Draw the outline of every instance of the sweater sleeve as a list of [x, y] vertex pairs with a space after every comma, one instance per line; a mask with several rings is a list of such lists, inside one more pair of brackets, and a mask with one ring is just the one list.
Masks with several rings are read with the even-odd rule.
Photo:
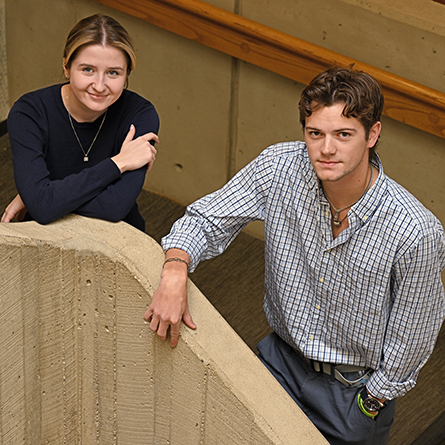
[[[59, 179], [52, 179], [54, 173], [49, 170], [46, 149], [49, 138], [53, 138], [45, 111], [37, 101], [19, 101], [11, 110], [8, 119], [8, 129], [12, 149], [16, 187], [31, 217], [40, 223], [45, 224], [53, 221], [69, 213], [75, 213], [115, 221], [123, 219], [129, 212], [134, 204], [143, 184], [145, 176], [145, 168], [123, 174], [111, 159], [112, 149], [108, 148], [103, 160], [90, 167], [84, 168], [77, 172], [69, 174]], [[142, 108], [138, 114], [134, 116], [140, 134], [149, 131], [157, 132], [159, 125], [157, 114], [152, 105], [147, 101], [147, 106]], [[63, 166], [66, 171], [71, 167]]]
[[[75, 213], [85, 216], [95, 217], [115, 222], [125, 219], [132, 208], [144, 184], [146, 173], [146, 165], [138, 170], [128, 171], [124, 173], [93, 198], [75, 209]], [[132, 123], [136, 126], [135, 138], [149, 132], [157, 133], [159, 128], [159, 121], [158, 116], [153, 106], [150, 106], [139, 112], [134, 118]]]

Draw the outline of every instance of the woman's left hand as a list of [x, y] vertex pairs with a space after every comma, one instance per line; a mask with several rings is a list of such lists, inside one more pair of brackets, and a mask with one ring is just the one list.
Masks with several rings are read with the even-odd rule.
[[6, 208], [4, 214], [2, 215], [1, 222], [6, 223], [11, 222], [16, 216], [17, 221], [22, 221], [27, 211], [27, 210], [20, 196], [21, 195], [17, 195]]
[[133, 124], [130, 129], [122, 145], [120, 153], [111, 158], [123, 174], [126, 171], [135, 170], [147, 164], [147, 172], [150, 171], [156, 158], [157, 150], [150, 142], [153, 141], [159, 144], [159, 137], [153, 133], [147, 133], [133, 140], [136, 130]]

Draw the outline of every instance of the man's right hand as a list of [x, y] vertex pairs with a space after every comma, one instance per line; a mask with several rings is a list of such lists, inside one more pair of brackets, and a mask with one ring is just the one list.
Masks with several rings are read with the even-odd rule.
[[[187, 264], [177, 261], [165, 262], [161, 277], [161, 281], [153, 296], [151, 303], [144, 315], [145, 320], [150, 323], [149, 328], [157, 334], [163, 342], [167, 339], [168, 331], [170, 328], [170, 346], [174, 347], [178, 344], [181, 319], [184, 320], [185, 324], [192, 329], [196, 329], [196, 326], [191, 317], [189, 310], [187, 298]], [[187, 253], [179, 249], [169, 249], [166, 254], [166, 259], [173, 258], [180, 258], [189, 263], [190, 263], [190, 258]]]

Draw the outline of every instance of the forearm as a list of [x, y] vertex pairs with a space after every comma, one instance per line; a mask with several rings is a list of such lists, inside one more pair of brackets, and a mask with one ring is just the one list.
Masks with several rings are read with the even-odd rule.
[[190, 268], [191, 259], [189, 254], [183, 250], [177, 248], [168, 249], [165, 253], [165, 259], [163, 267], [163, 270], [168, 269], [172, 269], [172, 268], [180, 270], [184, 270], [184, 266], [178, 268], [174, 265], [177, 263], [187, 266], [185, 270], [187, 273], [189, 266]]
[[[246, 224], [259, 218], [256, 213], [239, 215], [235, 212], [246, 213], [241, 209], [237, 209], [230, 215], [229, 210], [225, 208], [225, 196], [215, 196], [223, 192], [222, 190], [210, 195], [205, 196], [188, 207], [184, 216], [175, 222], [169, 234], [162, 239], [162, 246], [165, 251], [176, 247], [190, 253], [191, 265], [188, 272], [193, 272], [200, 262], [221, 255]], [[226, 193], [230, 195], [232, 193], [229, 189]]]
[[123, 220], [127, 216], [137, 199], [142, 189], [145, 178], [145, 166], [137, 170], [127, 172], [107, 187], [93, 198], [81, 206], [75, 209], [75, 213], [85, 216], [103, 219], [109, 221], [115, 222]]
[[387, 323], [385, 327], [385, 336], [381, 351], [382, 361], [368, 383], [368, 388], [375, 396], [390, 399], [402, 396], [414, 387], [420, 371], [432, 354], [445, 316], [445, 298], [441, 275], [445, 258], [439, 254], [441, 249], [443, 253], [443, 230], [430, 230], [430, 234], [419, 239], [417, 243], [402, 257], [394, 264], [393, 275], [393, 302]]
[[36, 178], [18, 178], [16, 182], [18, 190], [32, 218], [43, 224], [49, 223], [69, 213], [71, 213], [98, 195], [111, 183], [119, 179], [121, 175], [118, 169], [112, 161], [108, 159], [89, 169], [86, 169], [77, 174], [69, 176], [60, 180], [50, 180], [48, 176], [44, 177], [39, 180]]
[[188, 275], [188, 270], [190, 263], [190, 256], [184, 251], [180, 249], [169, 249], [165, 254], [165, 258], [161, 274], [161, 282], [159, 287], [159, 291], [167, 293], [171, 299], [171, 303], [177, 305], [179, 308], [185, 302], [187, 295], [186, 290]]

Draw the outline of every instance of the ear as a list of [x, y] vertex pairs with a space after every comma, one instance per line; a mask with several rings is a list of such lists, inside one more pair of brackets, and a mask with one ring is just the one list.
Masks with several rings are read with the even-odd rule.
[[381, 121], [377, 121], [371, 128], [369, 132], [369, 135], [367, 143], [367, 148], [371, 148], [372, 147], [376, 144], [380, 134], [381, 130]]
[[63, 60], [63, 68], [64, 74], [67, 80], [69, 80], [69, 71], [66, 66], [66, 61], [64, 57]]

